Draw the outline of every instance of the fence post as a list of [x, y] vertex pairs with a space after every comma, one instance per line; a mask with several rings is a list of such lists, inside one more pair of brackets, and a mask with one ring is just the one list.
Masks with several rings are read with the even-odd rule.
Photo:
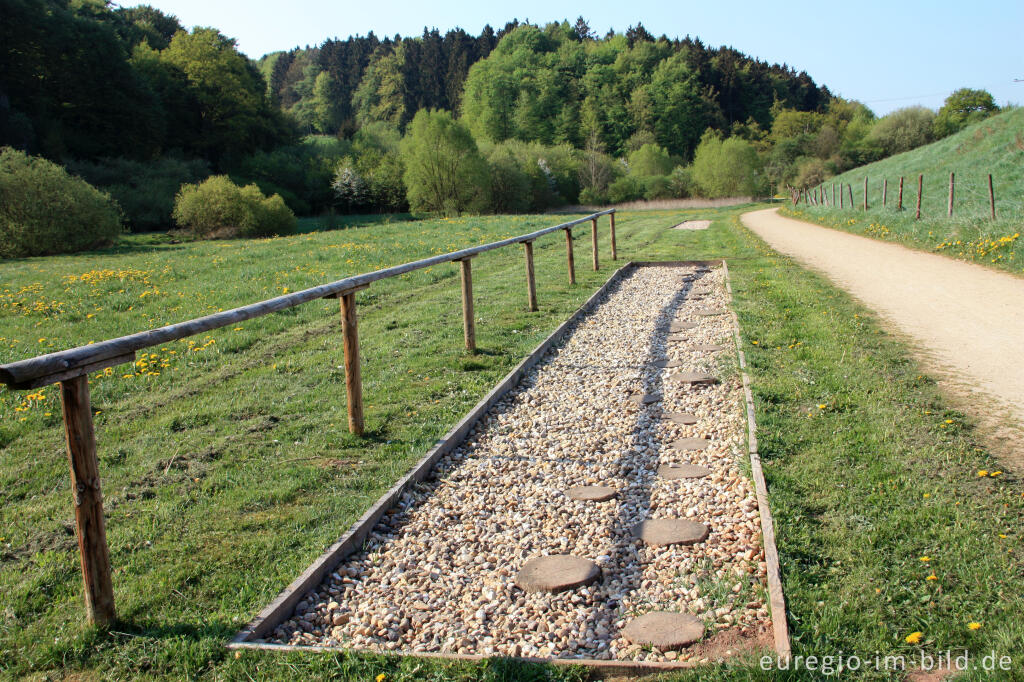
[[901, 212], [902, 210], [903, 197], [904, 177], [900, 176], [899, 182], [898, 199], [898, 205], [897, 210]]
[[842, 185], [840, 185], [840, 208], [844, 208], [845, 206], [845, 194], [843, 191]]
[[954, 173], [950, 172], [949, 186], [948, 207], [947, 217], [951, 218], [953, 215], [954, 193]]
[[88, 620], [97, 625], [108, 625], [116, 619], [109, 553], [106, 539], [93, 419], [87, 375], [80, 375], [60, 382], [61, 398], [73, 496], [75, 507], [75, 520]]
[[610, 218], [610, 229], [611, 251], [611, 256], [613, 261], [617, 261], [617, 247], [616, 242], [615, 219], [615, 212], [609, 214]]
[[835, 182], [831, 183], [831, 193], [832, 197], [831, 206], [834, 208], [836, 204], [835, 197]]
[[538, 310], [537, 304], [534, 267], [532, 240], [523, 242], [526, 264], [527, 287], [528, 299], [528, 310], [533, 312]]
[[996, 220], [996, 213], [994, 193], [993, 185], [992, 174], [988, 174], [988, 185], [990, 204], [991, 212], [991, 216], [992, 220]]
[[362, 435], [364, 431], [363, 402], [359, 352], [358, 329], [355, 298], [355, 291], [350, 291], [340, 295], [344, 348], [344, 355], [349, 431], [354, 434]]
[[591, 232], [592, 240], [592, 250], [593, 270], [598, 272], [599, 268], [598, 243], [598, 233], [597, 220], [595, 217], [592, 221], [592, 228]]
[[573, 247], [573, 240], [571, 228], [565, 228], [566, 245], [567, 255], [567, 265], [569, 277], [569, 282], [571, 285], [576, 283]]
[[866, 211], [868, 210], [868, 180], [869, 180], [867, 176], [865, 176], [863, 190], [863, 210]]
[[460, 259], [462, 308], [464, 321], [464, 334], [465, 346], [468, 351], [476, 351], [474, 308], [472, 285], [472, 274], [471, 263], [472, 257]]
[[887, 178], [883, 179], [883, 183], [882, 202], [883, 208], [885, 208], [887, 204]]
[[848, 184], [847, 187], [848, 191], [849, 201], [851, 209], [854, 209], [855, 207], [854, 201], [852, 193], [852, 184]]
[[916, 211], [915, 220], [919, 220], [921, 213], [922, 196], [923, 186], [923, 174], [919, 174], [918, 192], [916, 204]]

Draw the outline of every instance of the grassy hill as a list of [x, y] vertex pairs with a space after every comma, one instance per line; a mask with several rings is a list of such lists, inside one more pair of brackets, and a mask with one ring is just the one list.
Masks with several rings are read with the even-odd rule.
[[[851, 209], [847, 198], [844, 209], [833, 206], [786, 206], [783, 213], [832, 227], [988, 265], [1018, 273], [1024, 271], [1024, 244], [1020, 240], [1021, 225], [1024, 220], [1024, 109], [1012, 109], [973, 125], [945, 139], [847, 172], [823, 183], [831, 201], [831, 188], [835, 183], [837, 200], [840, 185], [852, 185], [854, 205]], [[992, 173], [996, 202], [997, 220], [990, 218], [987, 178]], [[949, 172], [955, 173], [954, 216], [947, 217]], [[918, 174], [924, 174], [921, 219], [915, 220]], [[905, 178], [903, 212], [897, 211], [897, 192], [900, 175]], [[869, 179], [868, 211], [862, 210], [864, 177]], [[888, 179], [888, 198], [883, 208], [883, 182]]]

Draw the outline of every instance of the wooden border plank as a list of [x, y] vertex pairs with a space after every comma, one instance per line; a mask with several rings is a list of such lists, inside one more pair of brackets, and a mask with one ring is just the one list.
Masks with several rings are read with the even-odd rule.
[[758, 449], [754, 405], [741, 337], [739, 321], [733, 306], [733, 296], [727, 263], [723, 258], [722, 265], [724, 272], [730, 312], [734, 327], [734, 335], [742, 378], [748, 421], [748, 449], [751, 466], [751, 475], [754, 480], [760, 515], [767, 573], [767, 578], [776, 653], [779, 659], [783, 661], [789, 660], [791, 656], [791, 644], [789, 636], [784, 595], [773, 521], [768, 500], [768, 493]]

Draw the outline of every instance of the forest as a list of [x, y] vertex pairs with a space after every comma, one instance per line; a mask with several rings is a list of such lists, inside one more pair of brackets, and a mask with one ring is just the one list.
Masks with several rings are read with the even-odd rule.
[[[40, 164], [60, 165], [65, 182], [84, 182], [115, 204], [122, 224], [133, 232], [185, 228], [223, 237], [232, 233], [207, 226], [228, 220], [247, 222], [247, 235], [271, 231], [259, 223], [273, 201], [273, 230], [288, 229], [282, 210], [298, 215], [411, 211], [421, 213], [542, 211], [556, 206], [698, 196], [762, 196], [814, 185], [829, 176], [949, 134], [997, 108], [988, 93], [966, 89], [953, 94], [942, 111], [908, 108], [879, 119], [863, 104], [838, 97], [794, 66], [764, 63], [730, 47], [709, 47], [697, 38], [656, 37], [641, 24], [598, 36], [583, 18], [540, 25], [513, 20], [497, 30], [426, 29], [417, 37], [352, 36], [251, 59], [215, 27], [184, 28], [177, 18], [150, 6], [122, 7], [100, 0], [0, 0], [5, 20], [0, 25], [0, 145], [32, 158], [6, 153], [0, 193], [27, 186], [11, 169], [59, 178]], [[185, 219], [199, 206], [223, 204], [221, 215]], [[191, 211], [175, 206], [183, 197], [192, 201]]]

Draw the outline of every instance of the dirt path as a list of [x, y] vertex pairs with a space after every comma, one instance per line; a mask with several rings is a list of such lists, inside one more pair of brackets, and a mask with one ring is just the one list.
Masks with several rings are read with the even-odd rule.
[[939, 377], [944, 388], [951, 393], [961, 409], [977, 418], [985, 427], [998, 454], [1024, 474], [1024, 449], [1018, 426], [1024, 422], [1024, 280], [979, 266], [823, 227], [777, 215], [777, 208], [745, 213], [742, 222], [775, 249], [820, 272], [874, 310], [915, 343], [926, 366]]

